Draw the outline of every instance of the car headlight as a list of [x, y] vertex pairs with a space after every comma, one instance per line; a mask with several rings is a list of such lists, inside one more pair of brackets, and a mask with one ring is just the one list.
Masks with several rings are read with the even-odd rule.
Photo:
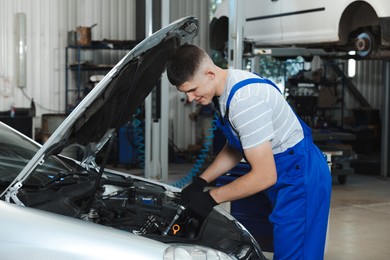
[[215, 260], [235, 259], [230, 257], [226, 254], [217, 250], [210, 248], [200, 246], [196, 245], [180, 244], [173, 244], [165, 250], [164, 255], [164, 260]]

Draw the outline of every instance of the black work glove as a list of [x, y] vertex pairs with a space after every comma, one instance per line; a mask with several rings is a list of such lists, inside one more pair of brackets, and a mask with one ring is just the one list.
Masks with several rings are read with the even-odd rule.
[[196, 175], [193, 179], [192, 183], [183, 189], [181, 193], [182, 203], [186, 204], [190, 201], [189, 200], [190, 195], [196, 192], [202, 192], [207, 185], [207, 181], [197, 176]]
[[207, 217], [211, 211], [212, 211], [213, 207], [217, 205], [217, 202], [211, 196], [209, 191], [205, 191], [207, 192], [200, 192], [192, 193], [189, 198], [189, 201], [188, 206], [191, 212], [194, 216], [195, 217], [202, 221], [207, 218]]

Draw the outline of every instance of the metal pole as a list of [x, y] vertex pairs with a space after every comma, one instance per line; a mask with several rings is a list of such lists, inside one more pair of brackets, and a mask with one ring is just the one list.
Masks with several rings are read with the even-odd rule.
[[257, 55], [251, 58], [251, 72], [256, 73], [260, 75], [261, 75], [260, 68], [260, 56]]
[[[152, 94], [149, 94], [145, 100], [145, 178], [150, 178], [152, 174], [151, 157], [151, 146], [152, 138], [151, 134], [152, 128], [151, 130], [152, 120]], [[145, 0], [145, 38], [149, 36], [153, 33], [152, 26], [152, 0]]]
[[390, 121], [390, 61], [383, 60], [383, 96], [382, 122], [381, 141], [382, 139], [381, 146], [381, 175], [384, 177], [388, 177], [389, 173], [389, 163], [390, 157], [389, 153], [390, 141], [390, 135], [389, 131]]
[[243, 9], [243, 3], [239, 4], [237, 0], [230, 0], [229, 9], [229, 28], [228, 47], [229, 45], [228, 58], [229, 68], [242, 69], [243, 59], [243, 38], [244, 18], [245, 20]]
[[[168, 182], [168, 149], [169, 127], [169, 91], [170, 85], [166, 73], [163, 73], [161, 80], [161, 101], [162, 99], [161, 106], [161, 123], [160, 130], [161, 128], [160, 143], [160, 152], [161, 172], [162, 182]], [[170, 0], [162, 0], [161, 21], [161, 27], [165, 27], [169, 24], [170, 8]]]

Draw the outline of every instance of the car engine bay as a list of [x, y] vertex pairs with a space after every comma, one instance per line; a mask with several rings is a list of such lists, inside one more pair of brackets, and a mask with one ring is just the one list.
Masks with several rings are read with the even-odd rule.
[[[189, 227], [185, 227], [184, 222], [188, 222], [188, 216], [183, 206], [179, 205], [180, 193], [169, 192], [163, 187], [129, 177], [109, 174], [103, 176], [95, 193], [92, 186], [96, 180], [96, 174], [89, 174], [83, 170], [76, 173], [60, 174], [49, 182], [39, 185], [35, 181], [28, 182], [19, 190], [18, 197], [26, 206], [64, 215], [131, 232], [137, 235], [174, 235], [180, 237], [194, 237], [196, 234], [195, 230], [199, 222], [193, 219]], [[181, 214], [176, 218], [174, 230], [168, 226], [179, 210]], [[93, 195], [91, 206], [87, 204]]]
[[[38, 185], [34, 182], [28, 182], [19, 190], [18, 197], [26, 206], [64, 215], [125, 231], [135, 235], [147, 237], [165, 243], [192, 243], [212, 247], [234, 256], [238, 259], [259, 259], [258, 255], [262, 255], [260, 248], [249, 233], [243, 230], [231, 216], [222, 214], [217, 210], [213, 210], [204, 222], [193, 217], [184, 205], [180, 205], [181, 193], [167, 190], [162, 186], [129, 176], [108, 173], [104, 174], [95, 193], [93, 187], [97, 177], [96, 174], [82, 170], [68, 174], [60, 174], [50, 182], [45, 182], [45, 185]], [[86, 209], [92, 193], [94, 194], [90, 208]]]
[[198, 233], [200, 221], [190, 218], [184, 206], [179, 204], [180, 194], [167, 191], [161, 186], [153, 185], [142, 181], [131, 179], [126, 179], [129, 185], [128, 187], [122, 186], [118, 183], [114, 183], [104, 180], [98, 195], [96, 196], [93, 204], [88, 213], [81, 216], [82, 219], [113, 227], [118, 229], [125, 230], [137, 235], [150, 236], [150, 235], [171, 236], [178, 238], [194, 238]]

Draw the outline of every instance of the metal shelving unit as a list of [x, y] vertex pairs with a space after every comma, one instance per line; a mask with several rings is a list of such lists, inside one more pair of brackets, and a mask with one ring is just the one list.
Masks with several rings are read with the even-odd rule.
[[[65, 69], [65, 85], [66, 89], [65, 98], [65, 109], [66, 113], [70, 113], [77, 105], [93, 86], [89, 86], [90, 82], [88, 80], [90, 76], [97, 73], [100, 75], [104, 75], [110, 71], [114, 66], [126, 53], [128, 51], [134, 47], [137, 43], [136, 41], [109, 41], [105, 40], [103, 41], [94, 41], [89, 45], [67, 45], [65, 53], [65, 60], [66, 64]], [[116, 51], [117, 53], [113, 55], [112, 51]]]

